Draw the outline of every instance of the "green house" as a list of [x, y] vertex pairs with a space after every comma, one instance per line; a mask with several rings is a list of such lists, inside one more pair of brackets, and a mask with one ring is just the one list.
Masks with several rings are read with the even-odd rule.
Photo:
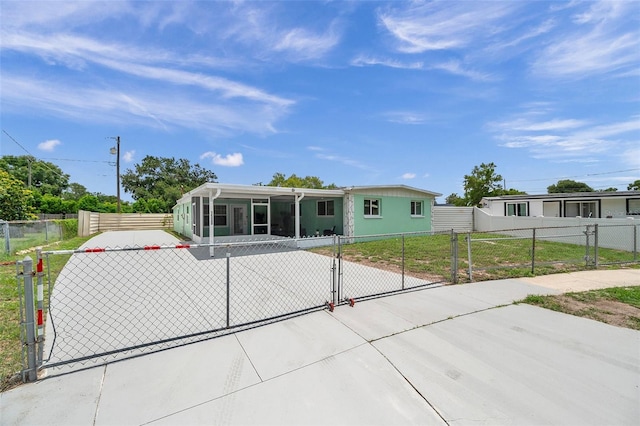
[[438, 193], [402, 185], [349, 187], [332, 190], [206, 183], [184, 194], [173, 208], [173, 227], [175, 231], [197, 243], [214, 242], [216, 237], [225, 237], [249, 235], [271, 235], [297, 238], [328, 235], [361, 236], [394, 233], [431, 231], [432, 206]]

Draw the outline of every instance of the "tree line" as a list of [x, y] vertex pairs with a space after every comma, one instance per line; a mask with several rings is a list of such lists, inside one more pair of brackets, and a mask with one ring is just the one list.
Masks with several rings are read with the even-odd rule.
[[[446, 198], [446, 203], [458, 206], [480, 206], [482, 198], [509, 195], [527, 195], [527, 193], [513, 188], [507, 189], [503, 187], [503, 177], [495, 171], [497, 167], [493, 162], [488, 163], [482, 163], [478, 166], [474, 166], [470, 174], [464, 176], [464, 184], [463, 182], [464, 194], [462, 197], [455, 193], [453, 193]], [[585, 183], [568, 179], [564, 179], [547, 187], [547, 194], [560, 193], [593, 192], [602, 192], [617, 191], [617, 188], [612, 187], [602, 190], [595, 190]], [[640, 180], [636, 180], [627, 186], [627, 190], [640, 190]]]
[[[38, 213], [57, 214], [76, 213], [80, 210], [109, 213], [115, 213], [117, 209], [117, 196], [89, 192], [82, 184], [68, 181], [71, 177], [54, 164], [27, 156], [7, 156], [0, 157], [0, 220], [23, 220], [36, 218]], [[121, 213], [168, 213], [183, 194], [207, 182], [216, 182], [217, 177], [214, 172], [183, 159], [146, 156], [141, 162], [121, 175], [121, 185], [125, 192], [130, 194], [134, 202], [121, 202]], [[470, 173], [464, 176], [464, 193], [462, 197], [454, 193], [445, 198], [447, 203], [459, 206], [478, 206], [482, 197], [527, 194], [512, 188], [503, 188], [503, 177], [495, 171], [497, 166], [492, 162], [475, 166]], [[254, 185], [323, 189], [336, 189], [336, 184], [326, 184], [316, 176], [301, 177], [294, 174], [287, 176], [278, 171], [266, 185], [260, 182]], [[570, 180], [561, 180], [547, 188], [548, 193], [595, 192], [587, 184]], [[640, 179], [628, 185], [627, 190], [640, 190]], [[603, 191], [616, 191], [615, 187]]]
[[[115, 213], [117, 209], [117, 197], [100, 193], [90, 193], [84, 185], [69, 180], [71, 177], [54, 164], [28, 156], [7, 156], [0, 157], [0, 220], [22, 220], [35, 219], [38, 213], [55, 214], [76, 213], [80, 210], [108, 213]], [[212, 171], [183, 159], [146, 156], [141, 162], [121, 175], [121, 184], [125, 193], [130, 193], [134, 202], [121, 202], [121, 213], [168, 213], [183, 194], [207, 182], [216, 182], [217, 175]], [[326, 185], [319, 178], [311, 176], [299, 177], [294, 174], [288, 177], [281, 173], [275, 173], [267, 186], [300, 187], [322, 189], [332, 189], [337, 187], [333, 184]]]

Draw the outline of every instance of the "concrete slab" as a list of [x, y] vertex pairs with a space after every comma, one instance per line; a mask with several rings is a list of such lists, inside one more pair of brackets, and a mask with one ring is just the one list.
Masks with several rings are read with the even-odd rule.
[[80, 247], [83, 248], [93, 248], [98, 247], [107, 248], [142, 247], [149, 245], [170, 245], [179, 243], [178, 239], [172, 235], [162, 230], [137, 230], [135, 231], [106, 231], [93, 237]]
[[363, 425], [418, 424], [441, 425], [445, 424], [437, 414], [392, 367], [379, 352], [369, 345], [363, 345], [262, 383], [157, 420], [149, 424], [177, 425], [182, 424], [196, 425], [203, 424], [315, 425], [338, 424]]
[[502, 280], [498, 281], [436, 287], [397, 295], [393, 297], [387, 297], [359, 302], [358, 305], [366, 304], [366, 310], [340, 306], [334, 313], [336, 318], [369, 341], [436, 322], [506, 304], [525, 298], [528, 294], [557, 294], [556, 290], [532, 285], [516, 280]]
[[622, 286], [636, 286], [640, 285], [640, 269], [620, 269], [616, 270], [604, 270], [584, 271], [562, 274], [556, 274], [524, 278], [520, 280], [535, 285], [555, 289], [563, 293], [568, 292], [575, 292]]
[[252, 363], [262, 380], [267, 380], [314, 363], [366, 343], [364, 339], [341, 324], [327, 312], [323, 311], [302, 316], [293, 320], [285, 321], [273, 324], [268, 327], [252, 329], [236, 335], [243, 348], [251, 359]]
[[379, 340], [373, 343], [437, 410], [451, 424], [594, 424], [636, 424], [640, 416], [640, 333], [527, 305], [512, 305], [456, 318]]
[[94, 425], [138, 425], [235, 392], [261, 382], [260, 378], [254, 369], [251, 362], [235, 336], [226, 336], [220, 338], [156, 353], [150, 355], [108, 365], [106, 368], [99, 409]]
[[76, 372], [71, 375], [60, 376], [21, 386], [0, 394], [0, 425], [86, 425], [93, 424], [99, 404], [104, 367]]

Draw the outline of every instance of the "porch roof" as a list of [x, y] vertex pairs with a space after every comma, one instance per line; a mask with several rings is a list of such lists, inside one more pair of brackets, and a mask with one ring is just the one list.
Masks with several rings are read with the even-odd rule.
[[306, 197], [320, 198], [341, 197], [346, 193], [341, 189], [335, 189], [331, 190], [325, 189], [293, 188], [284, 187], [262, 186], [231, 184], [211, 183], [206, 183], [184, 194], [178, 201], [178, 203], [188, 202], [192, 197], [197, 196], [203, 197], [214, 196], [222, 198], [236, 198], [241, 199], [267, 197], [276, 198], [288, 198], [303, 195]]

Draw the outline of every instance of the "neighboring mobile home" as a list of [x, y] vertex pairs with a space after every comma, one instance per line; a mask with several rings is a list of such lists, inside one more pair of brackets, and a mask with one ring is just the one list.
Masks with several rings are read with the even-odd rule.
[[357, 236], [389, 233], [431, 231], [432, 206], [436, 197], [442, 194], [402, 185], [349, 187], [332, 190], [206, 183], [184, 194], [173, 209], [174, 230], [197, 243], [211, 242], [211, 236], [268, 235], [275, 235], [299, 238], [309, 236], [338, 234], [348, 236]]
[[606, 218], [640, 217], [640, 191], [622, 191], [618, 192], [600, 192], [562, 193], [538, 195], [517, 195], [494, 197], [486, 197], [481, 200], [481, 208], [493, 216], [521, 216]]

